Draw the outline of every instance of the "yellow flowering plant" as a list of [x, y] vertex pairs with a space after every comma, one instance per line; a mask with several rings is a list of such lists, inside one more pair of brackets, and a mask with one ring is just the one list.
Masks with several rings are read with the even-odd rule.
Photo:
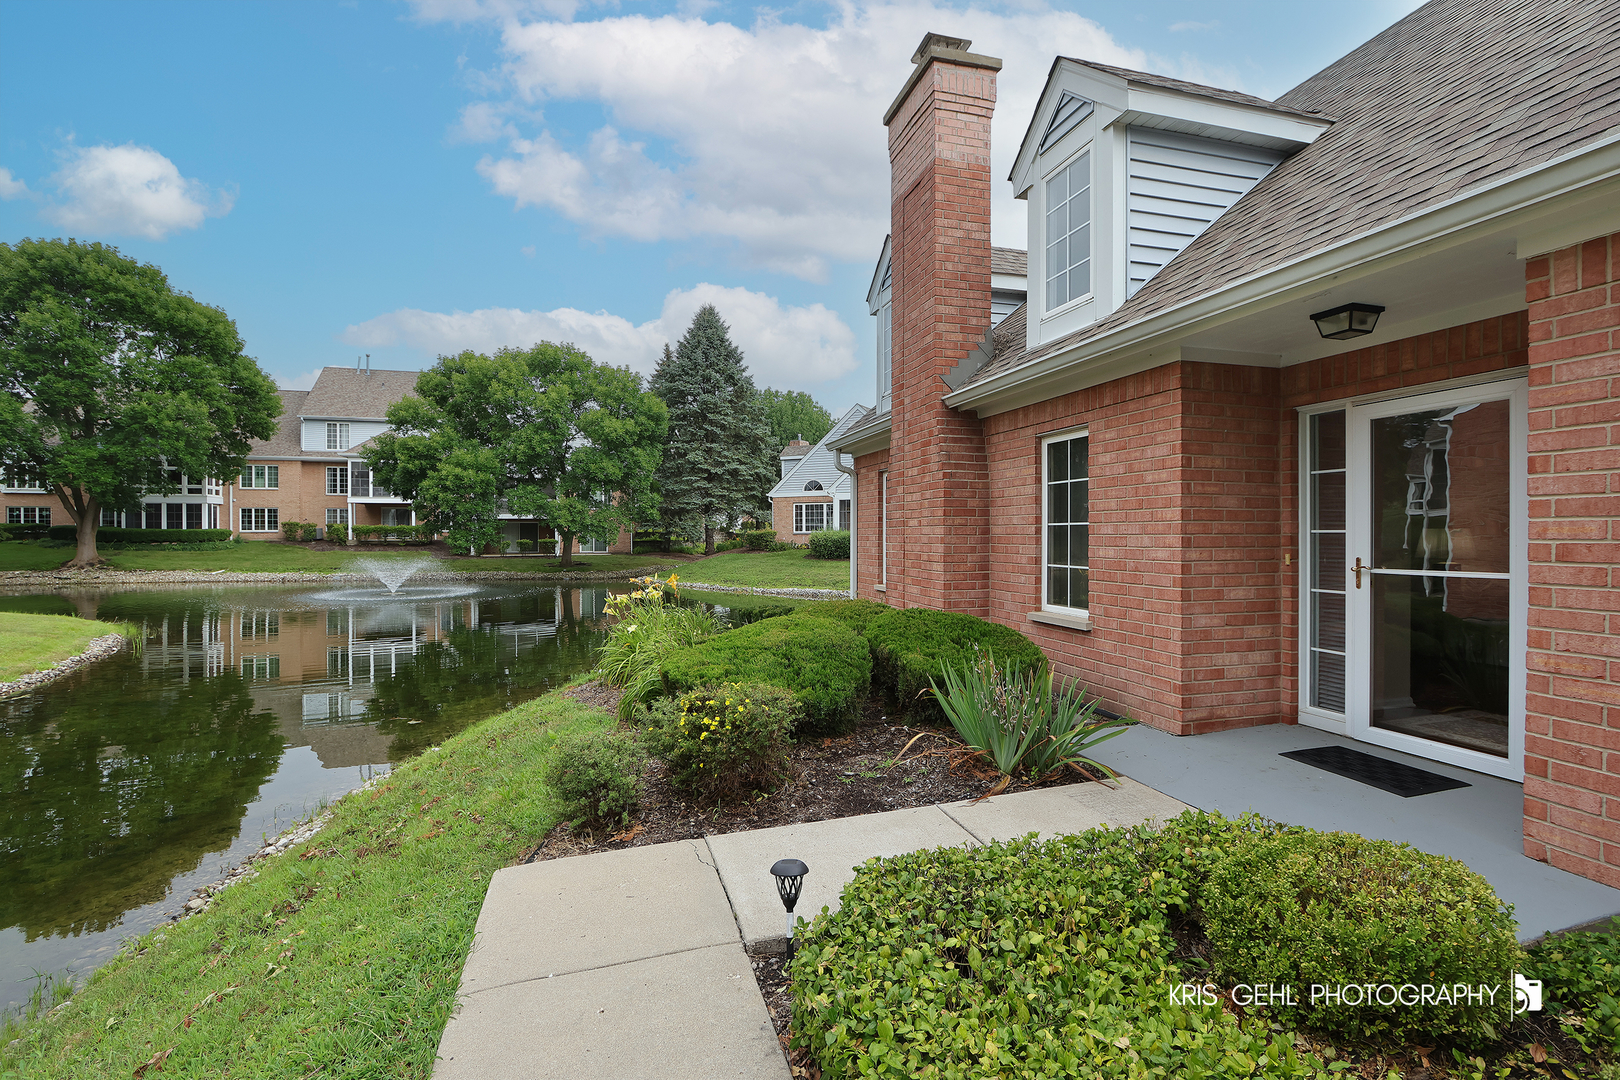
[[666, 761], [675, 785], [693, 791], [699, 798], [721, 802], [761, 790], [771, 790], [787, 775], [790, 732], [803, 711], [790, 690], [766, 684], [728, 683], [706, 687], [674, 698], [661, 700], [653, 707], [644, 737], [650, 752]]
[[604, 607], [616, 620], [598, 654], [598, 673], [606, 685], [623, 688], [618, 708], [619, 718], [628, 721], [637, 707], [661, 691], [661, 670], [664, 657], [674, 649], [696, 644], [720, 632], [722, 627], [713, 614], [700, 608], [680, 606], [678, 578], [673, 572], [666, 580], [653, 576], [633, 579], [634, 590], [610, 597]]

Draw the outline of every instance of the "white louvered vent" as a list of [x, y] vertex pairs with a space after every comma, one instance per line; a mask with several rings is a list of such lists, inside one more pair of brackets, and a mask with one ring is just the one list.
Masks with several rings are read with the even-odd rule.
[[1094, 108], [1093, 103], [1066, 91], [1062, 94], [1037, 151], [1043, 153], [1092, 113]]
[[1131, 295], [1282, 160], [1282, 154], [1258, 147], [1190, 136], [1151, 128], [1131, 127], [1129, 134], [1130, 151], [1128, 190], [1129, 261], [1127, 295]]

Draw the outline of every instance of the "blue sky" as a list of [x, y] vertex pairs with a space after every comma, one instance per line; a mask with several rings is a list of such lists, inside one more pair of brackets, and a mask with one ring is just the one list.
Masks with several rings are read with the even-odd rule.
[[[719, 306], [760, 385], [808, 391], [835, 412], [873, 398], [873, 333], [863, 297], [887, 223], [887, 168], [881, 114], [909, 71], [908, 56], [927, 29], [974, 38], [974, 50], [1004, 58], [994, 133], [995, 176], [1003, 178], [1054, 53], [1062, 53], [1274, 97], [1413, 9], [1415, 3], [1146, 2], [1077, 4], [799, 3], [767, 8], [700, 0], [652, 4], [533, 0], [158, 3], [9, 0], [0, 7], [0, 240], [64, 236], [103, 241], [166, 270], [173, 285], [231, 314], [258, 362], [284, 386], [307, 386], [318, 368], [371, 353], [373, 367], [424, 368], [440, 353], [572, 339], [598, 358], [647, 372], [703, 301]], [[998, 182], [993, 223], [995, 243], [1024, 246], [1023, 206]]]

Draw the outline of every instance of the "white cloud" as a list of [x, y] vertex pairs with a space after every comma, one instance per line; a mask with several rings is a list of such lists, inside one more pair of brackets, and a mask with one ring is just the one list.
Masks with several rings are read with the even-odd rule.
[[543, 340], [575, 343], [598, 361], [628, 367], [647, 375], [654, 369], [665, 344], [678, 342], [700, 305], [712, 302], [730, 327], [732, 339], [743, 352], [756, 384], [784, 389], [804, 389], [839, 378], [856, 368], [854, 334], [837, 313], [821, 304], [791, 307], [764, 293], [703, 283], [689, 289], [671, 291], [665, 298], [660, 317], [637, 325], [605, 310], [593, 313], [567, 307], [549, 311], [494, 308], [444, 313], [404, 308], [347, 328], [340, 340], [363, 349], [405, 345], [432, 355], [454, 354], [466, 349], [489, 352], [504, 346], [525, 348]]
[[569, 101], [600, 105], [608, 121], [586, 136], [545, 127], [509, 137], [502, 151], [486, 156], [477, 167], [496, 192], [523, 206], [546, 207], [577, 223], [589, 234], [644, 240], [706, 238], [736, 245], [751, 262], [812, 280], [824, 279], [828, 262], [873, 260], [889, 219], [889, 175], [882, 114], [910, 71], [909, 56], [925, 30], [946, 30], [973, 38], [975, 50], [1004, 58], [993, 130], [994, 230], [996, 243], [1023, 246], [1026, 213], [1004, 180], [1055, 53], [1136, 68], [1149, 67], [1185, 75], [1184, 67], [1121, 46], [1099, 25], [1072, 12], [956, 10], [931, 0], [839, 7], [826, 27], [795, 25], [764, 15], [748, 29], [695, 17], [626, 15], [585, 22], [533, 20], [506, 4], [444, 3], [418, 3], [417, 16], [427, 20], [483, 17], [501, 26], [506, 82], [512, 99], [530, 107]]
[[11, 200], [29, 195], [30, 192], [25, 182], [20, 179], [14, 178], [9, 169], [0, 168], [0, 200]]
[[228, 213], [235, 198], [228, 193], [212, 192], [204, 183], [183, 177], [174, 163], [154, 149], [129, 143], [122, 146], [69, 147], [67, 164], [51, 178], [64, 199], [43, 210], [46, 219], [65, 228], [90, 233], [106, 232], [135, 234], [159, 241], [177, 230], [198, 228], [207, 217]]
[[457, 125], [451, 130], [451, 140], [457, 142], [485, 143], [504, 138], [518, 138], [517, 129], [505, 118], [509, 108], [500, 103], [484, 101], [467, 105], [462, 109]]
[[317, 368], [290, 378], [277, 377], [278, 389], [287, 390], [311, 390], [321, 372], [322, 368]]

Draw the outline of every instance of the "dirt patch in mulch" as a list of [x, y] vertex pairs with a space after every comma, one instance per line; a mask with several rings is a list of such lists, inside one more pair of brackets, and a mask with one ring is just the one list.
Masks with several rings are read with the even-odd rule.
[[[643, 774], [640, 809], [629, 829], [609, 834], [559, 825], [518, 860], [525, 863], [646, 845], [979, 798], [988, 794], [1000, 779], [999, 773], [962, 755], [943, 752], [961, 744], [948, 729], [891, 722], [880, 699], [869, 700], [861, 722], [853, 733], [841, 737], [804, 739], [793, 747], [790, 757], [791, 779], [775, 792], [726, 806], [704, 805], [673, 786], [663, 762], [653, 759]], [[594, 681], [561, 691], [566, 697], [611, 711], [616, 708], [619, 691]], [[1097, 776], [1068, 769], [1036, 784], [1014, 784], [1008, 792], [1094, 781]]]

